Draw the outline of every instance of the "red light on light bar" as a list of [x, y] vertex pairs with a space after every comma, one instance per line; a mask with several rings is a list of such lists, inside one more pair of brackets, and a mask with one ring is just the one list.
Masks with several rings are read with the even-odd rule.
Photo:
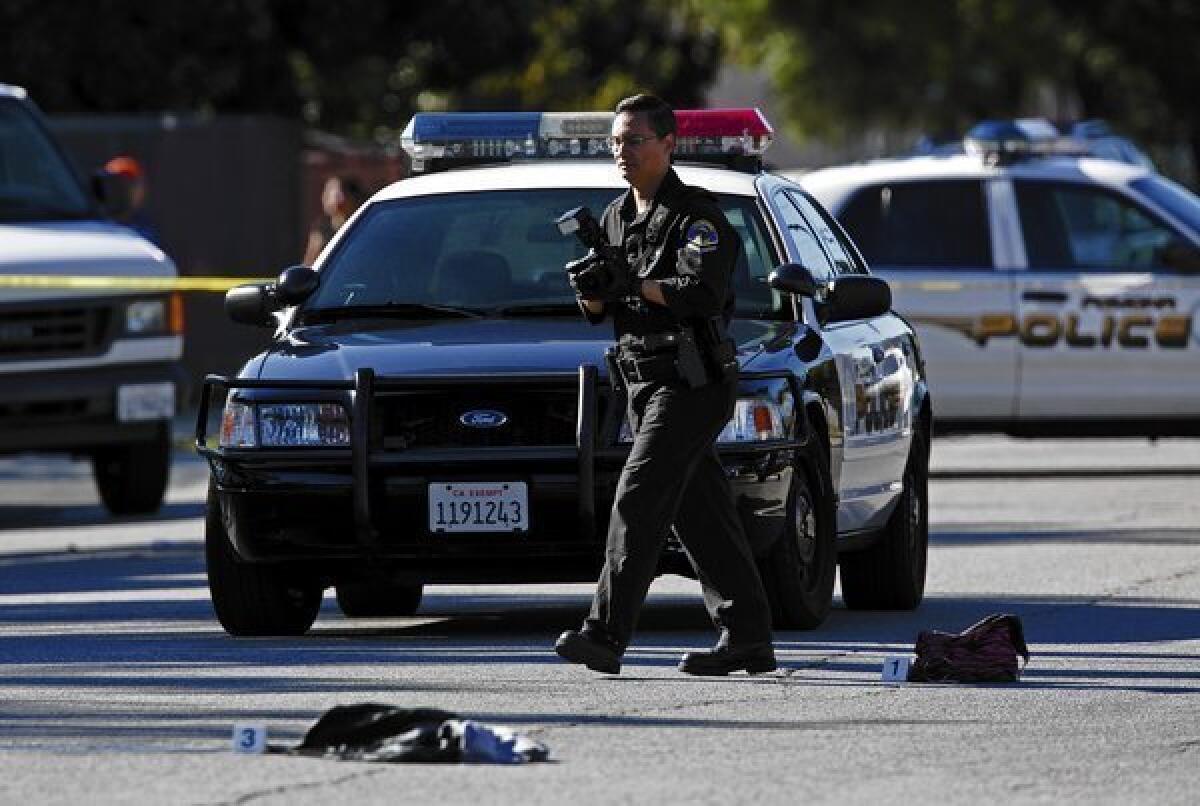
[[675, 115], [678, 138], [697, 137], [738, 137], [746, 135], [753, 137], [773, 137], [773, 129], [759, 110], [755, 108], [676, 110]]

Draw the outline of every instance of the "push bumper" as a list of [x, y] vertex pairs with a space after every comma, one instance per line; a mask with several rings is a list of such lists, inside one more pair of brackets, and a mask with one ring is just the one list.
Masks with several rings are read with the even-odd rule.
[[[223, 525], [240, 557], [252, 561], [320, 561], [334, 564], [370, 558], [395, 564], [425, 581], [563, 581], [592, 579], [603, 559], [603, 536], [616, 485], [629, 448], [616, 442], [625, 409], [619, 391], [599, 382], [595, 366], [584, 364], [576, 372], [493, 376], [378, 377], [369, 369], [359, 370], [352, 381], [272, 381], [208, 376], [203, 387], [196, 433], [196, 450], [209, 461]], [[561, 384], [576, 387], [578, 404], [574, 445], [453, 448], [384, 449], [378, 430], [372, 427], [372, 411], [379, 396], [431, 386], [521, 385]], [[253, 390], [280, 398], [311, 399], [313, 395], [340, 396], [351, 414], [350, 448], [229, 449], [210, 444], [207, 429], [214, 390]], [[435, 481], [524, 481], [532, 515], [528, 532], [438, 533], [429, 531], [429, 485]], [[751, 489], [753, 496], [738, 496], [779, 521], [795, 454], [807, 441], [808, 425], [798, 419], [793, 438], [721, 450], [735, 488]], [[789, 372], [742, 373], [743, 382], [786, 380], [798, 401], [799, 385]], [[610, 395], [602, 421], [598, 421], [598, 395]]]

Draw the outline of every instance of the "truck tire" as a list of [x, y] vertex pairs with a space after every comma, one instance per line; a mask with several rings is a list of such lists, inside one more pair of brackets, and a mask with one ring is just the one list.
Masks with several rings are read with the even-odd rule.
[[372, 581], [343, 583], [336, 586], [336, 598], [342, 613], [349, 618], [372, 618], [405, 617], [414, 615], [419, 607], [423, 591], [422, 584], [408, 585], [399, 585], [373, 580]]
[[914, 435], [903, 479], [903, 492], [886, 526], [881, 540], [868, 549], [843, 555], [841, 559], [841, 584], [844, 603], [850, 610], [913, 610], [922, 602], [925, 583], [928, 546], [928, 436], [919, 428]]
[[316, 619], [322, 599], [322, 589], [304, 576], [302, 572], [286, 564], [260, 564], [244, 562], [236, 555], [223, 525], [214, 488], [210, 481], [205, 524], [205, 549], [208, 583], [214, 611], [222, 627], [232, 636], [296, 636], [306, 633]]
[[93, 475], [101, 500], [112, 515], [130, 515], [153, 513], [161, 506], [168, 483], [171, 448], [169, 428], [164, 422], [154, 437], [148, 441], [102, 449], [93, 455]]
[[760, 563], [760, 569], [772, 613], [773, 626], [777, 629], [812, 629], [818, 627], [826, 618], [831, 606], [836, 572], [836, 542], [833, 512], [829, 501], [814, 496], [813, 491], [822, 489], [802, 467], [796, 467], [786, 509], [787, 517], [784, 531]]

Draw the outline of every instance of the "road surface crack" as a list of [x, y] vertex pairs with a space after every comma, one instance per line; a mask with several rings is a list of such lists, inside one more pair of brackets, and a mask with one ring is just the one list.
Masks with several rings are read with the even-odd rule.
[[339, 786], [349, 782], [381, 774], [387, 770], [375, 768], [356, 772], [338, 777], [334, 779], [287, 784], [246, 793], [231, 800], [219, 801], [211, 806], [239, 806], [263, 798], [303, 791]]

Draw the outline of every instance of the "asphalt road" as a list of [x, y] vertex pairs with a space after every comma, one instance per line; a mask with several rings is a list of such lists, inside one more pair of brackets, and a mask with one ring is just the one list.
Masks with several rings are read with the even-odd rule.
[[[712, 642], [695, 583], [674, 577], [657, 581], [622, 675], [608, 678], [559, 663], [549, 647], [559, 630], [578, 624], [587, 606], [590, 586], [431, 587], [418, 618], [386, 621], [347, 621], [329, 599], [311, 635], [296, 640], [234, 640], [222, 633], [210, 613], [200, 546], [205, 467], [183, 452], [176, 459], [168, 504], [155, 518], [108, 520], [100, 508], [85, 464], [30, 457], [0, 460], [0, 803], [356, 803], [436, 800], [440, 803], [779, 803], [1024, 802], [1195, 803], [1200, 774], [1200, 440], [1039, 442], [970, 437], [936, 444], [931, 489], [933, 531], [927, 601], [913, 613], [851, 613], [838, 605], [820, 630], [777, 635], [782, 669], [774, 675], [708, 680], [687, 677], [674, 670], [680, 653]], [[529, 733], [549, 745], [554, 763], [520, 766], [371, 765], [229, 752], [232, 725], [245, 721], [266, 723], [273, 748], [290, 747], [326, 707], [363, 702], [439, 707]], [[1020, 684], [987, 686], [886, 684], [879, 680], [883, 657], [909, 653], [920, 628], [959, 629], [993, 611], [1021, 615], [1034, 656]]]

